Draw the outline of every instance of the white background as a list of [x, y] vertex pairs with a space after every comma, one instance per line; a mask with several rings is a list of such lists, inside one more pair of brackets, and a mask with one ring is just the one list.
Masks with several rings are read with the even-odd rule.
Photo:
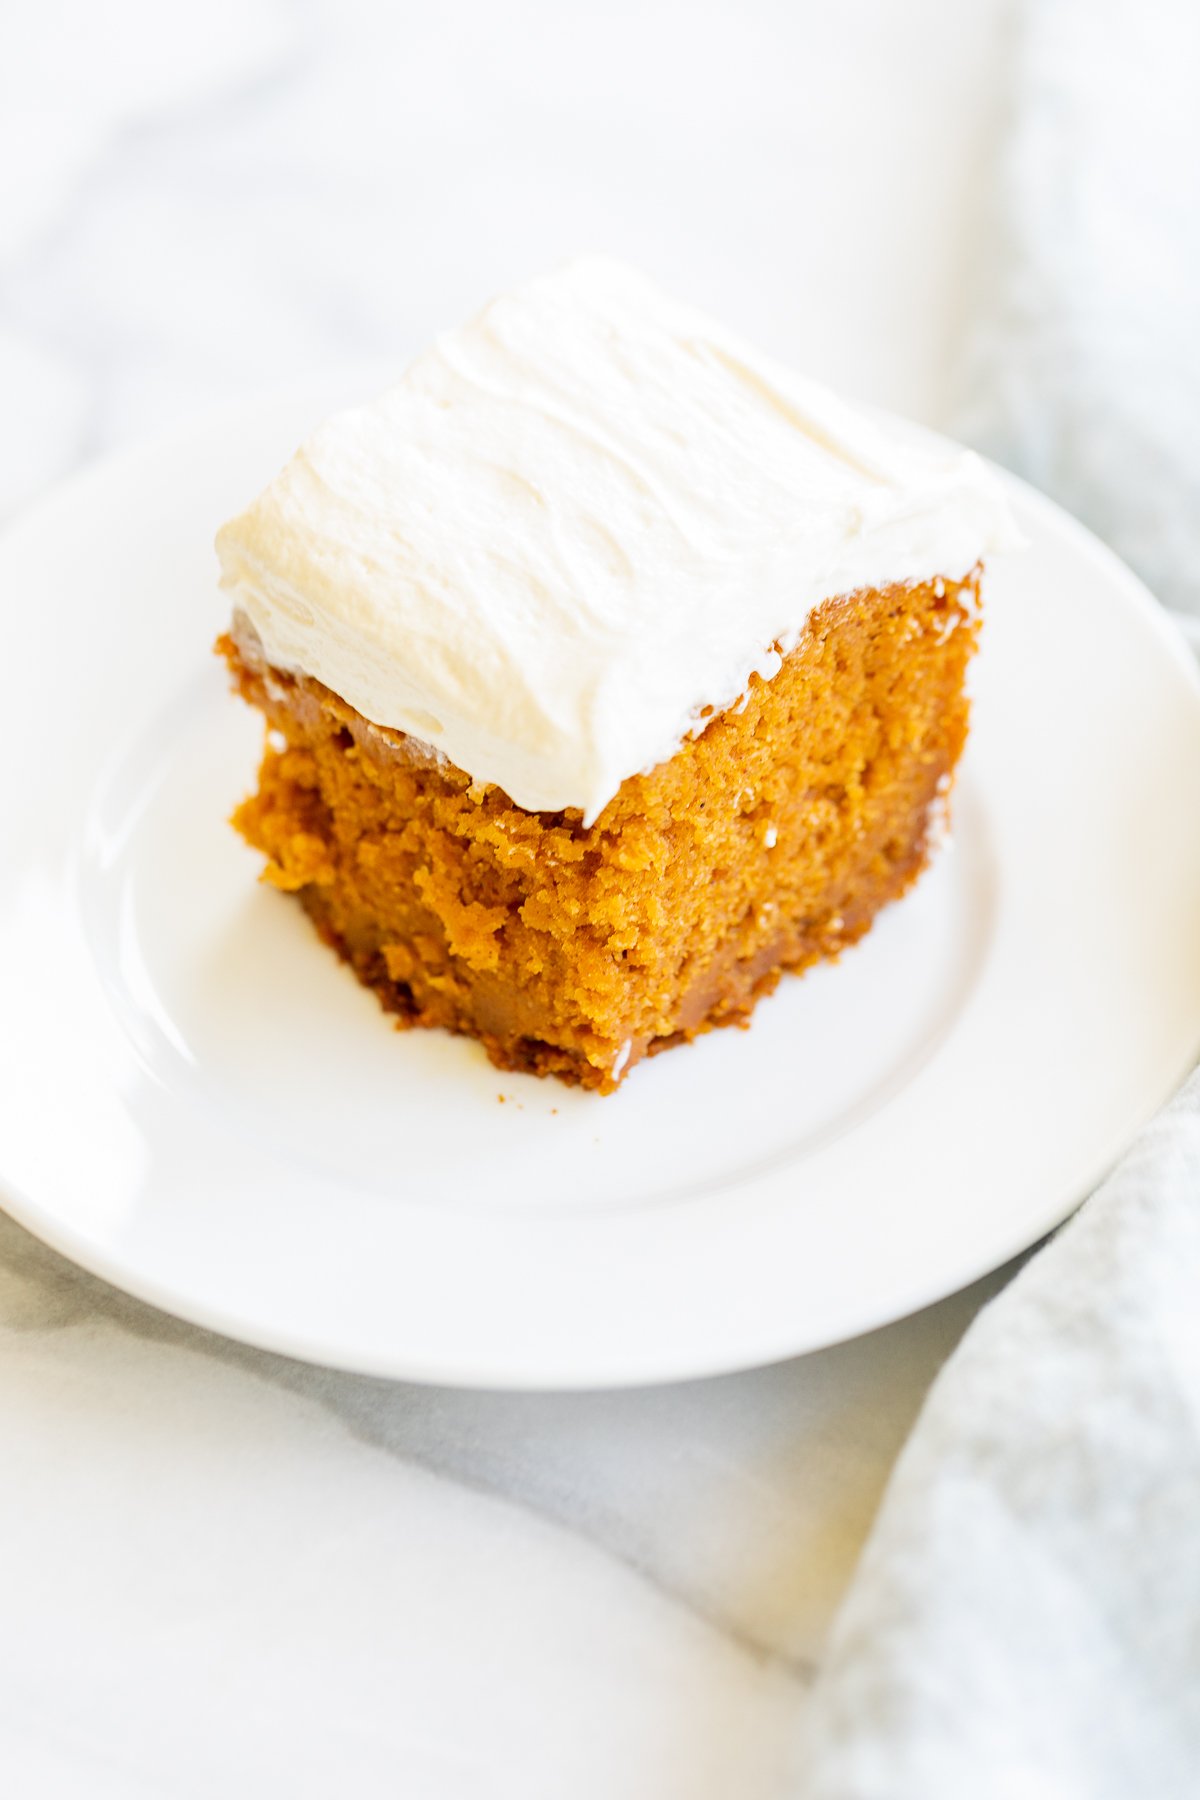
[[998, 115], [1006, 9], [996, 0], [626, 0], [597, 7], [552, 0], [387, 5], [361, 0], [212, 0], [184, 6], [152, 0], [7, 0], [0, 72], [0, 379], [7, 397], [0, 446], [5, 498], [30, 491], [65, 464], [231, 393], [358, 362], [395, 369], [434, 332], [463, 317], [493, 291], [585, 248], [621, 255], [771, 349], [858, 395], [933, 419], [944, 412], [982, 228], [979, 203]]

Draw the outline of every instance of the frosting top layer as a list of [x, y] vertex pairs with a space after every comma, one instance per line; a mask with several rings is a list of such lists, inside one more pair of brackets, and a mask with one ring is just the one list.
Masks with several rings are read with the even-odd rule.
[[589, 257], [492, 301], [467, 325], [438, 339], [379, 400], [330, 417], [251, 507], [218, 534], [223, 583], [254, 626], [272, 663], [315, 677], [375, 723], [404, 729], [528, 810], [580, 809], [591, 822], [627, 777], [671, 757], [708, 709], [722, 711], [743, 695], [752, 672], [769, 679], [819, 601], [859, 589], [941, 575], [958, 579], [986, 554], [1018, 541], [998, 485], [970, 451], [927, 448], [749, 348], [709, 318], [669, 299], [628, 268]]

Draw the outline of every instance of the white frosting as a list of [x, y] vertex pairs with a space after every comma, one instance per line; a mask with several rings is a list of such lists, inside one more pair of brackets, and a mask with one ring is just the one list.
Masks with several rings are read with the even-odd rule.
[[588, 257], [492, 302], [468, 325], [439, 339], [380, 400], [328, 419], [256, 502], [218, 535], [224, 583], [256, 629], [271, 662], [316, 677], [372, 721], [426, 739], [477, 780], [497, 784], [527, 810], [578, 808], [592, 821], [626, 778], [671, 757], [707, 708], [722, 712], [744, 694], [751, 672], [770, 678], [816, 603], [841, 593], [937, 575], [959, 578], [987, 553], [1017, 541], [999, 488], [971, 452], [931, 450], [748, 348], [724, 329], [611, 261]]

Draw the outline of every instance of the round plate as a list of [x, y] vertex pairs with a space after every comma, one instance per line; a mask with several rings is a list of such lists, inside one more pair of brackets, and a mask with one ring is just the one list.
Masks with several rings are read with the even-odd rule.
[[8, 633], [0, 805], [6, 872], [0, 895], [0, 1187], [14, 1216], [72, 1258], [141, 1298], [230, 1335], [314, 1361], [407, 1378], [488, 1386], [586, 1387], [698, 1375], [773, 1360], [862, 1332], [948, 1293], [1027, 1246], [1066, 1216], [1179, 1079], [1200, 1038], [1200, 687], [1191, 659], [1138, 581], [1078, 526], [1033, 492], [1011, 484], [1030, 547], [989, 571], [972, 735], [956, 796], [955, 834], [923, 881], [840, 963], [783, 983], [745, 1032], [725, 1030], [640, 1066], [622, 1092], [605, 1099], [492, 1069], [476, 1045], [438, 1033], [400, 1033], [320, 942], [295, 903], [255, 883], [258, 863], [224, 821], [252, 780], [261, 741], [257, 719], [231, 697], [209, 644], [226, 620], [211, 547], [214, 530], [270, 477], [331, 396], [259, 400], [97, 469], [56, 494], [0, 544]]

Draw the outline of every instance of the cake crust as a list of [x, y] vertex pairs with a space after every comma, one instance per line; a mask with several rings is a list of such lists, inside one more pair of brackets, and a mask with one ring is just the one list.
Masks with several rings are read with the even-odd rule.
[[861, 591], [820, 604], [770, 680], [754, 676], [740, 704], [708, 720], [666, 763], [627, 780], [590, 826], [578, 810], [532, 813], [406, 733], [373, 724], [316, 680], [271, 665], [246, 620], [218, 642], [241, 695], [264, 714], [269, 734], [256, 792], [233, 815], [238, 831], [267, 859], [262, 878], [300, 899], [320, 933], [403, 1026], [442, 1027], [478, 1038], [494, 1064], [612, 1092], [641, 1059], [720, 1025], [742, 1023], [787, 970], [799, 972], [861, 938], [882, 906], [906, 892], [924, 866], [968, 728], [965, 672], [978, 635], [980, 569], [965, 576]]

